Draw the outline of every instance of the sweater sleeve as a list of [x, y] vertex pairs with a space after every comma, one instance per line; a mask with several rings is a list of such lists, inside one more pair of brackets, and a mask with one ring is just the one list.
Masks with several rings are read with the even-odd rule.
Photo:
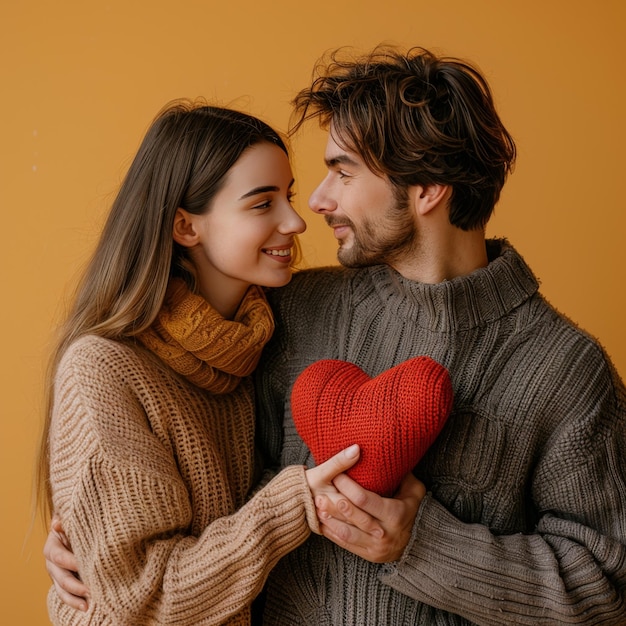
[[[52, 588], [49, 599], [50, 611], [55, 623], [171, 624], [220, 624], [236, 616], [258, 595], [271, 568], [283, 555], [300, 545], [317, 526], [315, 511], [302, 466], [287, 467], [232, 515], [215, 519], [199, 533], [192, 533], [192, 507], [196, 506], [176, 466], [176, 459], [150, 431], [140, 407], [114, 380], [105, 392], [90, 385], [82, 363], [73, 363], [71, 357], [63, 363], [57, 378], [55, 415], [51, 439], [53, 502], [59, 514], [81, 567], [80, 573], [92, 592], [88, 615], [78, 613], [61, 603]], [[125, 454], [111, 457], [99, 441], [97, 421], [117, 418], [110, 407], [124, 410], [124, 420], [140, 426], [123, 432], [118, 445], [125, 447]]]
[[[429, 494], [421, 504], [411, 540], [401, 560], [386, 567], [381, 577], [385, 583], [417, 600], [462, 616], [479, 625], [524, 624], [625, 624], [626, 618], [626, 410], [624, 386], [612, 369], [601, 359], [591, 359], [592, 367], [584, 376], [572, 376], [570, 383], [565, 379], [553, 402], [568, 413], [551, 435], [536, 463], [529, 494], [537, 511], [537, 524], [531, 532], [508, 535], [496, 535], [486, 525], [463, 523]], [[581, 379], [589, 382], [585, 389], [580, 388]]]

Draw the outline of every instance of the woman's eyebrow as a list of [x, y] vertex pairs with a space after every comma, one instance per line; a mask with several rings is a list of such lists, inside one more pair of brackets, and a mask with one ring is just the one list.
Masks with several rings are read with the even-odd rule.
[[[276, 186], [260, 186], [253, 189], [247, 192], [238, 199], [242, 200], [250, 197], [256, 195], [269, 192], [279, 192], [280, 188]], [[288, 190], [292, 187], [295, 181], [293, 178], [288, 185]]]
[[275, 186], [260, 186], [253, 189], [247, 192], [238, 199], [242, 200], [252, 196], [268, 192], [277, 192], [281, 189]]

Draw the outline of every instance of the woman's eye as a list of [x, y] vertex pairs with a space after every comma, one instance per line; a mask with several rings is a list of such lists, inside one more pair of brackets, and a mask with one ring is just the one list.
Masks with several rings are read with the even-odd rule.
[[265, 209], [270, 207], [271, 205], [271, 200], [270, 202], [269, 200], [257, 205], [256, 205], [251, 208], [255, 209]]

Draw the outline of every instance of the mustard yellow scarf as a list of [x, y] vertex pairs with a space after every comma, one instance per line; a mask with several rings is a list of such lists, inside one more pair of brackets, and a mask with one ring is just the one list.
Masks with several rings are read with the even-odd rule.
[[216, 393], [228, 393], [234, 390], [242, 378], [251, 374], [258, 363], [263, 347], [271, 337], [274, 327], [272, 312], [261, 289], [255, 286], [249, 288], [233, 320], [227, 320], [212, 308], [205, 299], [190, 292], [185, 283], [179, 279], [173, 279], [169, 285], [163, 305], [152, 326], [137, 336], [142, 344], [158, 356], [173, 369], [197, 385]]

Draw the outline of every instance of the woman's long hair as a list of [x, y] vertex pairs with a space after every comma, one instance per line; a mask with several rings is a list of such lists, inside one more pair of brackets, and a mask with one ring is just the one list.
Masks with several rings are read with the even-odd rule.
[[173, 277], [182, 277], [194, 292], [196, 283], [194, 271], [186, 249], [174, 242], [172, 232], [175, 214], [179, 207], [193, 214], [201, 214], [210, 209], [211, 201], [222, 186], [228, 171], [248, 148], [259, 143], [269, 142], [288, 152], [279, 134], [261, 120], [234, 110], [177, 100], [163, 109], [150, 127], [121, 185], [94, 253], [79, 283], [67, 319], [61, 327], [49, 364], [45, 394], [45, 420], [40, 446], [36, 476], [36, 488], [39, 503], [46, 520], [52, 509], [49, 481], [49, 449], [48, 442], [53, 402], [54, 378], [59, 362], [67, 348], [80, 337], [90, 334], [116, 340], [127, 340], [151, 325], [162, 305], [169, 280]]

